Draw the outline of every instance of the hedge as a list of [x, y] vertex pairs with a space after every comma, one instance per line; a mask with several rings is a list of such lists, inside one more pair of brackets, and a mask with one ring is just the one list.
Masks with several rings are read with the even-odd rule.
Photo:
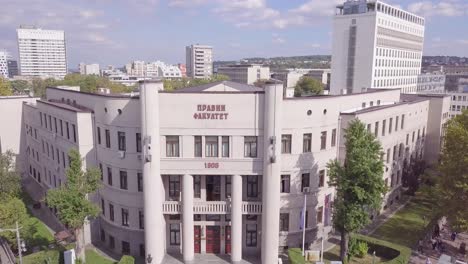
[[118, 263], [119, 264], [134, 264], [135, 262], [134, 258], [131, 256], [126, 255], [122, 256], [122, 257]]

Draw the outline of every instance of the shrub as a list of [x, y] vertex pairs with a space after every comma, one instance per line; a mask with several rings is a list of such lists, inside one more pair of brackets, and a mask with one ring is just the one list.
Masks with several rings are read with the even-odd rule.
[[305, 263], [305, 259], [304, 258], [302, 255], [302, 250], [299, 248], [292, 248], [288, 249], [288, 258], [290, 263], [293, 264], [303, 264]]
[[134, 258], [131, 256], [126, 255], [122, 256], [122, 257], [118, 263], [119, 264], [134, 264], [135, 262]]
[[359, 258], [361, 258], [365, 257], [367, 253], [369, 248], [367, 243], [364, 241], [359, 240], [354, 237], [350, 237], [352, 238], [349, 241], [349, 253], [350, 257], [354, 257], [355, 256]]

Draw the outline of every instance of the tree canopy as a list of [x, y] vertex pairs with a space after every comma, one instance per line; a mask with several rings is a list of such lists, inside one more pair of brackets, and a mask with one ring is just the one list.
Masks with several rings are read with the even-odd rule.
[[1, 77], [0, 78], [0, 96], [7, 96], [12, 95], [12, 91], [11, 86], [9, 81]]
[[348, 252], [347, 247], [348, 247], [349, 233], [358, 231], [370, 222], [369, 214], [373, 211], [380, 209], [383, 197], [386, 191], [386, 187], [383, 179], [384, 165], [381, 159], [381, 145], [374, 135], [368, 132], [364, 124], [358, 120], [350, 121], [348, 128], [345, 131], [345, 136], [346, 156], [343, 164], [336, 160], [330, 161], [327, 165], [329, 172], [329, 184], [336, 188], [336, 195], [333, 208], [333, 224], [336, 230], [341, 233], [341, 251], [340, 255], [343, 261]]
[[441, 213], [447, 217], [455, 228], [461, 231], [468, 231], [468, 140], [468, 110], [464, 110], [462, 114], [455, 117], [447, 122], [446, 130], [439, 169], [442, 176], [436, 178], [435, 192], [432, 192], [437, 196], [438, 206]]
[[165, 79], [164, 82], [164, 89], [167, 91], [171, 91], [183, 88], [188, 87], [196, 86], [210, 83], [229, 80], [229, 77], [225, 75], [220, 74], [216, 74], [209, 78], [205, 79], [187, 78], [187, 77], [176, 79]]
[[324, 88], [324, 85], [319, 81], [311, 77], [305, 76], [304, 76], [300, 78], [295, 87], [294, 94], [295, 97], [299, 97], [307, 95], [317, 95], [322, 93]]
[[20, 177], [14, 167], [14, 155], [12, 151], [8, 150], [6, 153], [2, 154], [0, 152], [0, 200], [4, 200], [8, 198], [17, 197], [19, 196], [21, 189]]

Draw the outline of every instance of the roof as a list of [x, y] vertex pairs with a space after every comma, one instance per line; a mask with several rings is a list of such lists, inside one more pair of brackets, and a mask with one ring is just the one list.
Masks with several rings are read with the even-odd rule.
[[171, 93], [191, 93], [212, 92], [237, 92], [250, 93], [263, 92], [263, 89], [255, 86], [228, 81], [220, 81], [218, 82], [210, 83], [197, 86], [189, 87], [178, 89]]
[[43, 100], [37, 100], [38, 103], [41, 103], [59, 108], [65, 110], [78, 113], [89, 113], [93, 112], [92, 110], [82, 106], [78, 105], [72, 105], [60, 102], [59, 100], [51, 100], [47, 101]]

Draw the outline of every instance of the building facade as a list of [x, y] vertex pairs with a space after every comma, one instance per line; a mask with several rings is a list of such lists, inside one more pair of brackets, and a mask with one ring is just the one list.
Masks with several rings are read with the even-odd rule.
[[85, 75], [100, 75], [100, 68], [99, 64], [89, 64], [81, 63], [80, 62], [79, 67], [80, 74]]
[[223, 67], [219, 67], [217, 71], [218, 75], [219, 74], [225, 75], [229, 77], [231, 81], [240, 83], [249, 84], [253, 84], [259, 80], [266, 80], [270, 79], [270, 71], [269, 67], [260, 65], [250, 64], [240, 64], [238, 65], [231, 65]]
[[20, 71], [20, 75], [44, 77], [63, 78], [67, 73], [67, 63], [66, 48], [65, 35], [64, 31], [58, 30], [45, 30], [40, 28], [23, 26], [16, 30], [17, 31]]
[[418, 76], [417, 89], [417, 93], [424, 94], [422, 93], [435, 94], [441, 94], [445, 93], [445, 86], [446, 78], [444, 74], [437, 73], [434, 73], [430, 74], [421, 74]]
[[453, 93], [449, 93], [449, 95], [451, 99], [450, 116], [453, 117], [462, 113], [463, 111], [468, 109], [468, 92], [464, 93], [460, 92], [459, 93], [451, 92]]
[[[68, 165], [68, 150], [77, 148], [88, 166], [95, 166], [101, 169], [103, 186], [93, 200], [101, 206], [102, 212], [98, 219], [90, 224], [90, 234], [87, 239], [117, 254], [130, 254], [142, 259], [151, 256], [153, 263], [164, 263], [165, 254], [178, 255], [186, 261], [192, 261], [195, 254], [229, 254], [232, 261], [239, 261], [247, 256], [261, 256], [261, 263], [276, 263], [279, 251], [287, 247], [300, 247], [302, 242], [300, 222], [304, 196], [307, 200], [305, 227], [307, 248], [315, 248], [322, 237], [326, 238], [331, 230], [331, 211], [335, 190], [328, 185], [328, 173], [326, 165], [332, 159], [343, 158], [345, 152], [342, 132], [351, 120], [361, 119], [382, 143], [385, 172], [384, 177], [390, 189], [382, 209], [399, 199], [404, 167], [426, 157], [425, 152], [438, 153], [440, 144], [428, 143], [431, 137], [440, 142], [430, 131], [441, 130], [449, 112], [449, 98], [442, 95], [430, 98], [418, 96], [403, 98], [398, 89], [383, 89], [341, 96], [320, 96], [293, 98], [283, 98], [283, 83], [269, 80], [264, 88], [229, 82], [221, 82], [169, 92], [165, 92], [161, 81], [140, 81], [140, 95], [106, 94], [93, 94], [59, 88], [48, 88], [47, 99], [23, 105], [24, 125], [29, 132], [25, 145], [29, 150], [25, 167], [28, 175], [46, 189], [57, 187], [65, 183], [65, 170]], [[440, 107], [431, 109], [433, 99]], [[436, 115], [442, 119], [431, 120]]]
[[421, 71], [421, 66], [425, 26], [424, 18], [418, 16], [380, 1], [355, 0], [349, 0], [337, 7], [337, 13], [334, 18], [333, 29], [331, 94], [338, 94], [360, 92], [368, 88], [400, 88], [405, 93], [416, 93], [418, 76]]
[[206, 79], [211, 77], [213, 73], [213, 49], [211, 46], [201, 45], [196, 45], [186, 46], [186, 65], [187, 77], [196, 78]]
[[8, 64], [8, 60], [12, 59], [11, 58], [10, 54], [5, 51], [0, 51], [0, 77], [5, 78], [9, 78]]

